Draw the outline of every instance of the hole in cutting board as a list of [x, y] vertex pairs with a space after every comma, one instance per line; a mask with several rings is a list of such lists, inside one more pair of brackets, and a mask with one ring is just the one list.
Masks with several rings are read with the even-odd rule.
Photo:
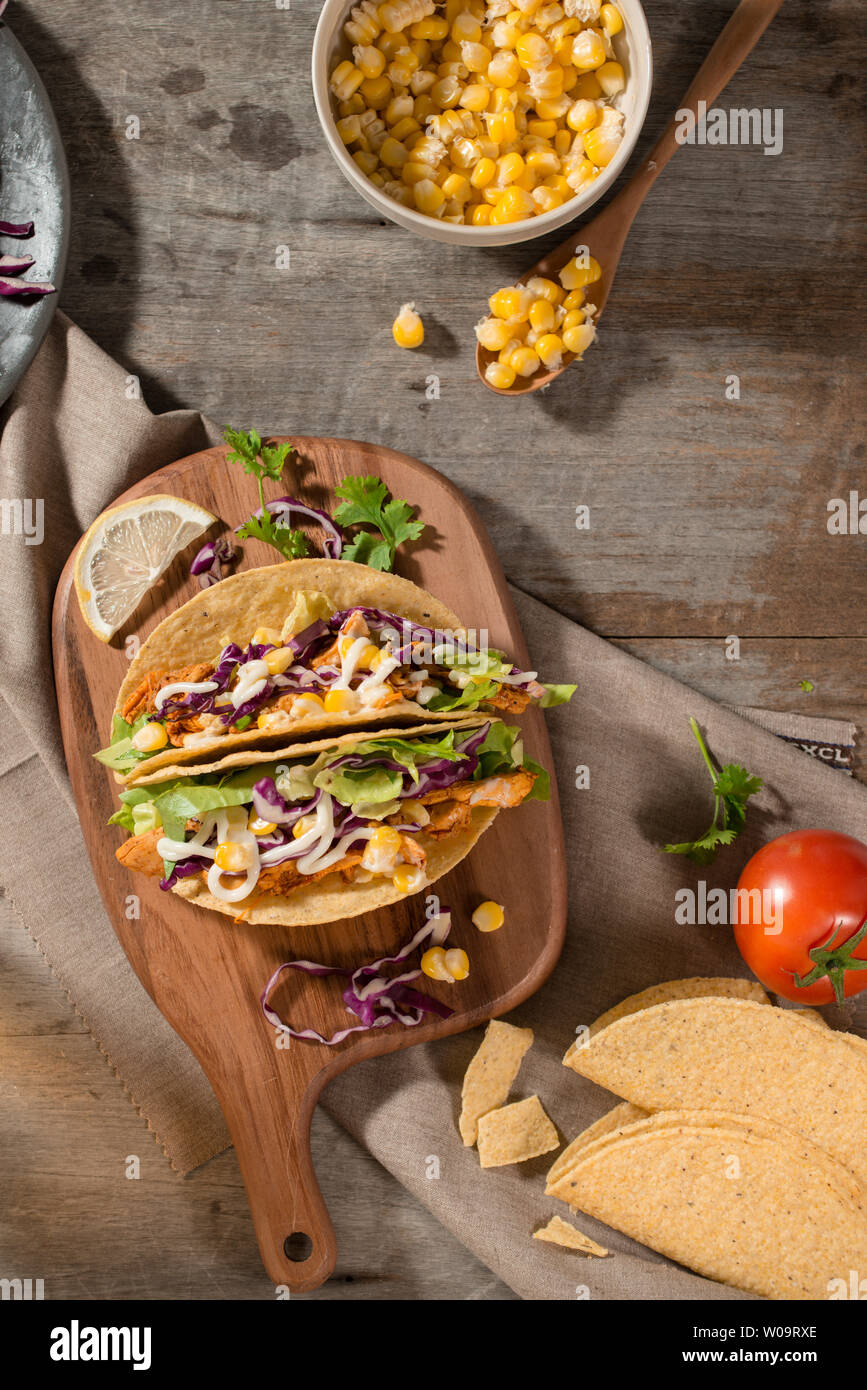
[[313, 1249], [313, 1241], [306, 1233], [298, 1231], [287, 1236], [283, 1244], [284, 1253], [289, 1260], [296, 1263], [302, 1263], [309, 1259]]

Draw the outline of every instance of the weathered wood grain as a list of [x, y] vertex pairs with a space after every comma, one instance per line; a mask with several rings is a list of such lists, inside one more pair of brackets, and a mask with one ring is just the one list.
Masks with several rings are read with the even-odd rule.
[[[0, 1211], [0, 1273], [45, 1279], [45, 1299], [152, 1300], [270, 1300], [276, 1293], [260, 1264], [243, 1184], [234, 1151], [227, 1151], [183, 1181], [172, 1171], [69, 1004], [33, 942], [22, 929], [7, 901], [0, 898], [0, 1175], [4, 1196]], [[340, 1235], [339, 1262], [329, 1282], [318, 1291], [292, 1296], [307, 1300], [509, 1299], [515, 1297], [321, 1109], [314, 1118], [310, 1145], [322, 1189]], [[129, 1156], [139, 1158], [139, 1178], [126, 1178]]]
[[[189, 0], [181, 13], [175, 5], [33, 0], [14, 23], [40, 66], [66, 136], [76, 192], [72, 250], [64, 306], [139, 377], [152, 405], [197, 404], [217, 418], [267, 429], [365, 438], [407, 451], [445, 471], [477, 501], [508, 574], [544, 600], [606, 634], [705, 635], [733, 629], [750, 636], [864, 633], [863, 542], [826, 533], [826, 502], [864, 484], [859, 387], [864, 293], [858, 255], [865, 184], [860, 11], [852, 0], [823, 15], [809, 0], [790, 0], [721, 100], [727, 106], [780, 107], [785, 117], [785, 151], [776, 159], [753, 147], [683, 148], [643, 207], [624, 254], [597, 350], [540, 398], [518, 402], [496, 400], [474, 379], [472, 327], [488, 293], [538, 257], [546, 242], [480, 253], [424, 242], [380, 220], [344, 183], [319, 135], [308, 82], [309, 48], [319, 6], [307, 0], [279, 10], [267, 0]], [[650, 116], [635, 158], [649, 147], [732, 8], [730, 0], [646, 0], [657, 65]], [[412, 297], [427, 317], [427, 346], [419, 353], [400, 353], [390, 338], [393, 311]], [[591, 506], [591, 531], [574, 530], [577, 504]], [[740, 376], [741, 400], [726, 400], [725, 379]], [[289, 270], [275, 269], [276, 247], [290, 248]], [[140, 119], [140, 139], [124, 138], [129, 115]], [[439, 399], [426, 399], [426, 377], [439, 377]]]

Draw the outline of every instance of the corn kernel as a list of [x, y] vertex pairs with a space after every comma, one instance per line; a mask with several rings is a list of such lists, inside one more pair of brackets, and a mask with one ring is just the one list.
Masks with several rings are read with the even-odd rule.
[[574, 328], [566, 329], [562, 332], [563, 344], [568, 351], [580, 357], [595, 339], [595, 329], [592, 323], [585, 323]]
[[[410, 302], [402, 306], [398, 315], [394, 321], [392, 328], [394, 340], [399, 347], [410, 349], [418, 348], [424, 342], [424, 329], [420, 315], [416, 312], [414, 304]], [[325, 698], [325, 705], [326, 709], [330, 708], [328, 702], [329, 696], [340, 692], [329, 691]], [[414, 196], [422, 185], [418, 183], [413, 187]], [[437, 188], [443, 203], [445, 199]]]
[[348, 100], [362, 85], [365, 80], [364, 74], [348, 61], [344, 61], [338, 65], [331, 76], [330, 83], [332, 92], [340, 100]]
[[535, 350], [543, 366], [550, 371], [557, 371], [562, 364], [562, 358], [564, 345], [561, 337], [553, 332], [541, 336], [535, 344]]
[[431, 41], [440, 41], [448, 35], [448, 23], [444, 17], [431, 15], [419, 21], [411, 26], [410, 31], [413, 38]]
[[503, 349], [512, 336], [510, 326], [502, 319], [494, 317], [488, 317], [479, 322], [474, 329], [478, 342], [489, 351], [498, 352]]
[[541, 297], [532, 304], [529, 311], [529, 321], [531, 328], [540, 333], [547, 333], [554, 329], [556, 318], [553, 304]]
[[622, 15], [614, 4], [603, 4], [600, 11], [600, 19], [605, 33], [610, 37], [622, 32], [624, 25]]
[[164, 725], [157, 721], [149, 721], [131, 737], [132, 746], [140, 752], [152, 753], [158, 751], [166, 746], [168, 742], [168, 734]]
[[491, 223], [498, 225], [505, 224], [520, 220], [530, 215], [535, 210], [531, 194], [525, 190], [513, 185], [505, 190], [493, 208], [491, 216]]
[[391, 127], [391, 134], [394, 139], [404, 144], [408, 138], [419, 134], [421, 130], [418, 122], [411, 116], [407, 116]]
[[497, 182], [502, 187], [515, 182], [523, 174], [525, 167], [525, 162], [520, 154], [514, 152], [500, 157], [497, 161]]
[[428, 178], [415, 183], [413, 187], [413, 194], [416, 206], [420, 212], [430, 215], [435, 215], [442, 210], [446, 200], [442, 191], [432, 179]]
[[485, 901], [476, 908], [472, 915], [472, 921], [479, 931], [486, 933], [496, 931], [503, 925], [505, 918], [503, 906], [493, 901]]
[[506, 321], [518, 317], [522, 312], [524, 301], [524, 297], [520, 289], [516, 287], [506, 287], [492, 294], [488, 302], [493, 317]]
[[354, 114], [340, 120], [336, 123], [338, 135], [343, 144], [347, 146], [361, 139], [361, 126], [359, 114]]
[[514, 53], [505, 49], [500, 49], [491, 59], [487, 72], [488, 79], [496, 87], [508, 88], [514, 86], [520, 75], [520, 64]]
[[308, 715], [321, 713], [324, 709], [324, 704], [321, 696], [314, 692], [304, 691], [293, 700], [292, 709], [293, 715]]
[[214, 856], [214, 862], [219, 869], [228, 873], [244, 873], [252, 864], [252, 846], [230, 841], [223, 841], [217, 845]]
[[420, 162], [408, 161], [403, 167], [401, 171], [401, 177], [405, 184], [410, 186], [430, 177], [430, 166]]
[[468, 111], [479, 112], [484, 111], [488, 105], [490, 98], [490, 89], [483, 84], [470, 84], [463, 89], [460, 99], [460, 106]]
[[496, 175], [497, 167], [493, 159], [481, 158], [474, 166], [470, 178], [470, 182], [473, 187], [479, 189], [484, 189], [492, 182]]
[[282, 646], [278, 643], [272, 650], [266, 653], [263, 659], [271, 675], [282, 674], [296, 659], [295, 654], [291, 648]]
[[292, 835], [294, 839], [299, 839], [315, 827], [316, 823], [316, 819], [315, 815], [309, 814], [298, 819], [292, 827]]
[[477, 42], [481, 39], [482, 31], [481, 26], [472, 14], [465, 12], [458, 15], [451, 26], [450, 34], [453, 41], [459, 44], [463, 41]]
[[581, 257], [573, 257], [560, 272], [559, 276], [561, 284], [566, 290], [578, 289], [594, 283], [601, 278], [602, 272], [600, 265], [592, 256], [582, 253]]
[[491, 207], [483, 203], [474, 205], [469, 216], [470, 224], [476, 226], [482, 226], [489, 225], [490, 221]]
[[444, 965], [452, 981], [459, 981], [467, 978], [470, 972], [470, 963], [466, 952], [459, 948], [452, 948], [444, 952]]
[[446, 108], [456, 105], [460, 97], [462, 89], [459, 79], [454, 76], [446, 76], [437, 81], [431, 89], [431, 97], [435, 104], [441, 108]]
[[424, 885], [426, 878], [424, 869], [420, 866], [410, 865], [398, 865], [393, 874], [392, 879], [394, 887], [401, 893], [407, 894], [417, 891]]
[[353, 48], [353, 57], [356, 66], [363, 74], [364, 78], [375, 78], [380, 76], [384, 71], [386, 63], [385, 55], [375, 45], [359, 45]]
[[408, 151], [395, 137], [389, 136], [383, 143], [379, 152], [381, 162], [390, 168], [399, 169], [408, 161]]
[[560, 168], [560, 160], [554, 151], [550, 150], [535, 150], [528, 153], [526, 160], [527, 169], [531, 171], [539, 179], [549, 176], [558, 172]]
[[486, 74], [491, 58], [490, 50], [482, 43], [463, 42], [461, 46], [461, 52], [462, 60], [469, 73]]
[[263, 836], [271, 834], [276, 828], [276, 824], [264, 820], [255, 813], [251, 811], [248, 820], [248, 828], [255, 836]]
[[534, 206], [539, 215], [562, 206], [564, 199], [559, 193], [543, 185], [534, 189], [531, 195], [533, 199]]
[[607, 127], [596, 127], [584, 136], [584, 146], [587, 157], [596, 167], [606, 167], [614, 157], [621, 145], [621, 134]]
[[528, 121], [528, 131], [530, 134], [543, 139], [550, 140], [555, 138], [557, 131], [557, 125], [555, 121], [551, 120], [545, 121], [538, 119], [532, 119]]
[[449, 982], [453, 982], [453, 977], [446, 967], [445, 962], [445, 954], [444, 947], [431, 947], [423, 953], [420, 962], [420, 967], [424, 975], [431, 979]]
[[625, 74], [622, 65], [617, 62], [611, 61], [606, 63], [596, 71], [597, 79], [605, 96], [609, 98], [618, 94], [625, 89]]
[[514, 113], [509, 110], [499, 112], [493, 112], [485, 117], [486, 125], [489, 137], [499, 144], [507, 143], [514, 140], [517, 135], [517, 128]]
[[595, 102], [582, 98], [574, 102], [567, 113], [566, 118], [566, 123], [571, 130], [577, 133], [583, 133], [591, 129], [596, 124], [598, 117], [598, 109]]
[[545, 67], [552, 62], [553, 56], [550, 46], [540, 34], [534, 33], [528, 33], [519, 37], [515, 45], [515, 53], [521, 64], [528, 70]]
[[581, 308], [575, 308], [566, 312], [560, 326], [561, 330], [565, 331], [578, 326], [584, 323], [586, 319], [586, 314]]
[[470, 198], [471, 188], [469, 181], [464, 175], [456, 172], [448, 176], [441, 187], [446, 198], [464, 203]]
[[509, 358], [508, 363], [519, 376], [528, 377], [534, 374], [539, 368], [540, 360], [535, 350], [523, 345], [513, 350]]
[[374, 110], [384, 109], [389, 103], [392, 97], [392, 84], [384, 74], [383, 77], [364, 79], [360, 87], [361, 92], [369, 107]]
[[568, 312], [579, 308], [584, 305], [586, 297], [583, 287], [575, 287], [566, 294], [565, 298], [562, 302], [563, 308]]
[[485, 370], [485, 380], [493, 387], [500, 390], [508, 390], [515, 382], [516, 374], [512, 367], [505, 363], [497, 362], [490, 362]]
[[603, 38], [598, 32], [592, 29], [587, 29], [578, 34], [573, 41], [572, 50], [572, 61], [579, 71], [584, 72], [600, 68], [606, 61], [606, 51]]

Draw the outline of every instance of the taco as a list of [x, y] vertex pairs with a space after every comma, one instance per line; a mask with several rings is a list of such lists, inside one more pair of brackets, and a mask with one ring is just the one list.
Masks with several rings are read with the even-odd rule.
[[575, 686], [542, 686], [533, 672], [521, 671], [505, 656], [472, 639], [449, 608], [409, 581], [350, 562], [309, 559], [244, 572], [202, 592], [163, 621], [142, 646], [121, 687], [115, 708], [111, 744], [95, 755], [131, 786], [146, 772], [177, 763], [225, 756], [231, 750], [305, 737], [319, 731], [424, 720], [453, 721], [479, 710], [518, 714], [530, 703], [553, 705], [569, 699]]
[[423, 890], [462, 860], [499, 811], [530, 798], [548, 799], [548, 775], [524, 754], [518, 728], [477, 717], [447, 726], [421, 726], [352, 733], [273, 751], [257, 750], [239, 770], [203, 766], [174, 768], [120, 794], [122, 808], [111, 819], [131, 833], [115, 854], [129, 870], [160, 877], [160, 886], [202, 906], [257, 924], [317, 924], [359, 915]]

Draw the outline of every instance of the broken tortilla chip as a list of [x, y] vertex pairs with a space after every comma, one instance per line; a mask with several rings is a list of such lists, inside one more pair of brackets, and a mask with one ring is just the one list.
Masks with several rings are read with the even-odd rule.
[[591, 1256], [603, 1257], [608, 1255], [609, 1251], [595, 1242], [569, 1223], [555, 1215], [545, 1227], [533, 1233], [533, 1238], [552, 1243]]
[[486, 1168], [524, 1162], [559, 1147], [560, 1140], [555, 1127], [542, 1106], [538, 1096], [534, 1095], [527, 1099], [489, 1112], [480, 1118], [478, 1126], [478, 1149], [481, 1167]]
[[522, 1029], [493, 1019], [488, 1025], [483, 1041], [467, 1068], [462, 1089], [462, 1108], [459, 1120], [459, 1128], [464, 1145], [473, 1146], [478, 1136], [478, 1122], [481, 1117], [504, 1103], [520, 1068], [523, 1057], [532, 1044], [534, 1035], [531, 1029]]

